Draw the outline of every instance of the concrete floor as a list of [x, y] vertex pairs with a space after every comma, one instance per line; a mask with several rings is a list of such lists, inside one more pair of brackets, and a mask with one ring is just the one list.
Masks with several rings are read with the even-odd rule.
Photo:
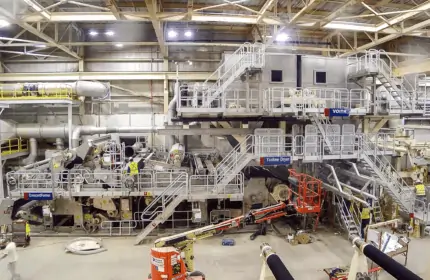
[[[225, 235], [226, 238], [234, 238], [237, 246], [229, 247], [221, 246], [221, 237], [214, 237], [199, 241], [195, 246], [195, 264], [197, 269], [205, 273], [208, 279], [218, 279], [247, 280], [258, 279], [262, 262], [259, 257], [259, 247], [262, 242], [268, 242], [278, 253], [294, 277], [298, 280], [316, 280], [329, 279], [322, 270], [323, 268], [342, 265], [348, 265], [351, 259], [353, 250], [348, 241], [343, 238], [332, 233], [321, 233], [316, 236], [317, 241], [311, 244], [292, 246], [282, 239], [272, 235], [260, 236], [254, 241], [249, 241], [249, 234], [240, 234]], [[18, 268], [23, 280], [145, 280], [149, 270], [149, 251], [150, 245], [133, 246], [134, 238], [107, 238], [103, 240], [108, 251], [96, 255], [84, 256], [65, 254], [64, 249], [65, 243], [71, 239], [65, 238], [38, 238], [34, 237], [31, 246], [27, 248], [19, 248], [19, 259]], [[430, 279], [424, 276], [430, 260], [430, 239], [421, 239], [411, 241], [408, 267], [413, 271], [419, 274], [425, 279]], [[4, 261], [0, 261], [0, 280], [7, 280], [9, 276]], [[394, 279], [389, 276], [383, 275], [379, 280]], [[403, 262], [403, 257], [398, 259]], [[224, 277], [220, 277], [221, 272]]]

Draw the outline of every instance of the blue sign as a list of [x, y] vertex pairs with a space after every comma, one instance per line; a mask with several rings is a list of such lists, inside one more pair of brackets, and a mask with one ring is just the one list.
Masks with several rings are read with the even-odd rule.
[[348, 108], [327, 108], [325, 111], [325, 116], [334, 117], [348, 117], [350, 114], [350, 109]]
[[291, 163], [291, 157], [289, 156], [283, 156], [279, 157], [261, 157], [260, 160], [260, 165], [290, 165]]
[[31, 192], [33, 193], [24, 193], [24, 199], [29, 200], [53, 200], [53, 193], [35, 192]]

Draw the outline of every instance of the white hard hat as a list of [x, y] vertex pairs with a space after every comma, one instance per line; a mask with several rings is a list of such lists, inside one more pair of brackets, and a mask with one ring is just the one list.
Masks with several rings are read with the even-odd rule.
[[420, 179], [418, 179], [417, 178], [416, 183], [422, 183]]

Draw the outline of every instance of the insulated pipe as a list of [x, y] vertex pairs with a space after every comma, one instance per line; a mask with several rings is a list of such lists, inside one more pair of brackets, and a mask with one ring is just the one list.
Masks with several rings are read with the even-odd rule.
[[264, 259], [268, 266], [272, 272], [276, 280], [294, 280], [293, 276], [290, 273], [282, 261], [279, 257], [274, 251], [268, 243], [262, 243], [260, 247], [261, 251], [261, 255]]
[[78, 126], [74, 128], [72, 135], [72, 147], [74, 148], [78, 147], [81, 135], [107, 134], [112, 133], [157, 133], [159, 127], [105, 127], [85, 126]]
[[62, 138], [56, 138], [56, 143], [55, 143], [57, 150], [63, 150], [64, 148], [64, 142]]
[[30, 124], [17, 124], [15, 130], [16, 137], [27, 138], [39, 138], [37, 139], [46, 138], [68, 138], [68, 124], [56, 125], [48, 125], [42, 124], [32, 123]]
[[22, 167], [21, 169], [27, 169], [25, 170], [31, 169], [35, 167], [45, 165], [43, 164], [47, 164], [51, 161], [50, 157], [49, 159], [47, 159], [33, 163]]
[[7, 95], [7, 93], [13, 94], [18, 93], [37, 92], [40, 94], [45, 94], [50, 95], [58, 94], [62, 90], [67, 90], [76, 95], [103, 99], [109, 96], [110, 92], [110, 86], [99, 82], [89, 81], [78, 81], [71, 83], [28, 83], [6, 84], [0, 84], [0, 90], [4, 92], [2, 93]]
[[331, 170], [331, 174], [333, 175], [335, 182], [336, 185], [341, 192], [343, 192], [342, 188], [339, 182], [339, 180], [336, 174], [335, 170], [333, 166], [328, 164], [323, 164]]
[[30, 152], [28, 157], [22, 160], [22, 162], [24, 165], [28, 165], [34, 163], [36, 160], [38, 152], [38, 148], [37, 141], [35, 138], [30, 138], [29, 141], [29, 152]]
[[423, 279], [408, 269], [404, 266], [395, 261], [395, 260], [376, 248], [368, 243], [364, 242], [361, 238], [356, 235], [351, 235], [350, 239], [354, 245], [362, 251], [364, 255], [377, 264], [383, 269], [396, 279], [403, 280], [423, 280]]

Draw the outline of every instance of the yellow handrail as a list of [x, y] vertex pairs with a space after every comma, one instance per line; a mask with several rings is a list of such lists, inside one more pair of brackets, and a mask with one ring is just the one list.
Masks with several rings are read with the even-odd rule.
[[64, 84], [56, 88], [48, 89], [48, 90], [44, 87], [36, 88], [38, 87], [31, 88], [27, 88], [23, 85], [19, 88], [11, 90], [4, 90], [4, 87], [0, 87], [0, 100], [32, 100], [45, 99], [43, 100], [50, 99], [62, 99], [73, 100], [77, 99], [77, 95], [73, 91], [72, 87], [68, 85]]
[[4, 157], [4, 155], [9, 155], [21, 152], [27, 152], [28, 150], [29, 144], [28, 140], [24, 140], [20, 138], [11, 138], [13, 139], [1, 140], [1, 153]]

